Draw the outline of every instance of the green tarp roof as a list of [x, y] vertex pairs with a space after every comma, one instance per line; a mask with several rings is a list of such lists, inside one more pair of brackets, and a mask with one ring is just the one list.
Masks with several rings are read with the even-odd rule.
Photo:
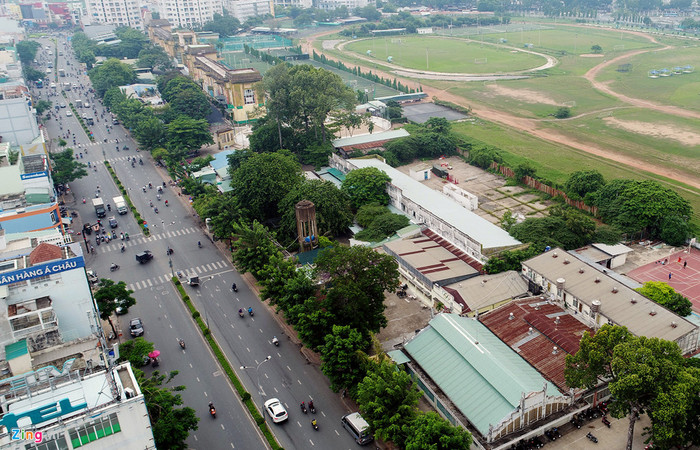
[[5, 349], [6, 354], [6, 358], [8, 361], [17, 358], [26, 354], [28, 354], [28, 349], [27, 344], [25, 339], [24, 339], [17, 342], [7, 345]]
[[405, 345], [405, 349], [466, 417], [483, 435], [487, 435], [490, 424], [496, 425], [519, 405], [522, 393], [541, 391], [546, 383], [548, 395], [561, 395], [554, 385], [545, 380], [537, 371], [479, 322], [471, 318], [461, 317], [456, 314], [440, 314], [430, 321], [429, 326]]

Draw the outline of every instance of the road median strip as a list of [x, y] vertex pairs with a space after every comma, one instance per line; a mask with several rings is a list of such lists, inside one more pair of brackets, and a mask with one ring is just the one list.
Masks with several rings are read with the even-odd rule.
[[210, 330], [202, 319], [199, 311], [197, 310], [192, 301], [185, 291], [180, 280], [176, 277], [172, 277], [172, 281], [181, 297], [206, 340], [210, 348], [215, 355], [219, 363], [231, 382], [256, 423], [267, 440], [271, 448], [275, 450], [282, 450], [268, 426], [265, 419], [257, 409], [249, 393], [238, 378], [230, 363], [213, 337]]
[[106, 159], [104, 162], [105, 166], [112, 177], [116, 185], [117, 186], [133, 214], [138, 224], [142, 229], [145, 236], [150, 236], [150, 230], [147, 225], [136, 208], [133, 204], [126, 190], [108, 161]]

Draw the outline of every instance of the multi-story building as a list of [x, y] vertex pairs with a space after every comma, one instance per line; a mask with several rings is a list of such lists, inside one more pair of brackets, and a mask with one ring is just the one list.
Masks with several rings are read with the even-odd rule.
[[251, 17], [269, 15], [274, 17], [274, 4], [273, 0], [226, 0], [224, 4], [227, 11], [242, 23]]
[[166, 20], [175, 27], [186, 28], [190, 29], [213, 20], [214, 13], [222, 14], [222, 3], [215, 0], [157, 0], [156, 4], [161, 17]]
[[93, 23], [112, 24], [118, 26], [125, 26], [137, 29], [143, 29], [143, 22], [139, 2], [135, 0], [87, 0], [88, 22]]
[[238, 124], [248, 123], [258, 118], [261, 112], [258, 108], [265, 104], [258, 97], [254, 87], [255, 83], [262, 80], [262, 75], [255, 68], [231, 69], [215, 60], [216, 53], [213, 47], [206, 49], [193, 47], [188, 48], [184, 61], [191, 77], [201, 83], [205, 92], [217, 101], [225, 106], [230, 115], [231, 120]]
[[529, 290], [550, 300], [556, 302], [585, 324], [596, 330], [605, 324], [625, 326], [633, 334], [639, 336], [653, 337], [676, 342], [684, 354], [695, 352], [698, 347], [699, 330], [698, 326], [638, 293], [635, 289], [642, 286], [633, 280], [615, 273], [575, 252], [568, 252], [557, 248], [522, 262], [522, 274], [529, 282]]
[[344, 6], [351, 11], [357, 8], [362, 8], [370, 4], [368, 0], [318, 0], [318, 9], [333, 10]]
[[278, 6], [289, 7], [297, 7], [303, 9], [309, 8], [313, 7], [313, 0], [274, 0], [274, 4]]

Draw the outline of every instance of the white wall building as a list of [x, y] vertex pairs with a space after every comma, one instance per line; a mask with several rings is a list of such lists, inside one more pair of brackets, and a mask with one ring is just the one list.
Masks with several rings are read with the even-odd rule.
[[212, 20], [215, 13], [222, 14], [223, 10], [223, 3], [215, 0], [157, 0], [157, 7], [162, 19], [168, 20], [173, 27], [188, 28], [192, 28], [196, 25], [203, 24]]
[[292, 6], [304, 9], [307, 8], [312, 8], [313, 4], [312, 0], [274, 0], [274, 5], [277, 5], [285, 7], [292, 7]]
[[361, 8], [369, 5], [369, 0], [319, 0], [318, 5], [318, 9], [333, 10], [345, 6], [351, 11], [357, 8]]
[[88, 23], [93, 23], [112, 24], [118, 26], [126, 26], [137, 29], [143, 29], [143, 22], [140, 9], [139, 2], [135, 0], [87, 0]]
[[250, 17], [270, 15], [274, 17], [274, 4], [273, 0], [226, 0], [224, 3], [225, 7], [230, 14], [242, 23], [246, 21]]

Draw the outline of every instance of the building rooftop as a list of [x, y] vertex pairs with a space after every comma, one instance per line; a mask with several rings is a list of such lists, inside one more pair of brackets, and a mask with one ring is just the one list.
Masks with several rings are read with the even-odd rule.
[[[486, 308], [495, 306], [507, 300], [524, 296], [528, 294], [528, 284], [518, 272], [511, 271], [507, 271], [498, 274], [481, 276], [467, 279], [454, 283], [442, 286], [442, 287], [455, 297], [455, 300], [466, 305], [463, 312], [476, 311], [480, 311]], [[458, 296], [462, 301], [457, 300]]]
[[390, 241], [384, 244], [385, 248], [402, 259], [411, 267], [427, 278], [430, 282], [442, 285], [477, 276], [479, 272], [455, 255], [426, 236], [421, 235], [421, 237]]
[[574, 252], [566, 252], [559, 247], [523, 262], [523, 271], [529, 268], [535, 272], [541, 274], [551, 281], [562, 280], [563, 289], [590, 308], [594, 300], [600, 301], [600, 313], [618, 325], [626, 326], [630, 332], [638, 336], [656, 337], [673, 342], [697, 328], [692, 323], [640, 294], [620, 281], [620, 275], [588, 262]]
[[412, 358], [432, 379], [482, 435], [487, 435], [491, 424], [495, 425], [519, 406], [523, 393], [538, 392], [547, 384], [547, 395], [561, 395], [556, 387], [543, 378], [536, 370], [478, 321], [453, 314], [440, 314], [430, 321], [429, 325], [405, 345], [405, 349]]
[[404, 129], [398, 129], [374, 133], [336, 139], [332, 143], [335, 148], [343, 148], [350, 147], [357, 148], [358, 146], [362, 146], [366, 144], [376, 144], [403, 137], [407, 137], [411, 135]]
[[448, 197], [439, 192], [434, 190], [383, 162], [375, 158], [356, 158], [349, 161], [358, 168], [375, 167], [385, 172], [391, 179], [392, 184], [402, 190], [402, 195], [416, 203], [429, 212], [473, 239], [482, 246], [482, 250], [505, 248], [520, 245], [521, 242], [509, 235], [506, 231], [474, 213], [467, 210]]
[[628, 247], [623, 244], [610, 245], [601, 243], [593, 243], [592, 246], [605, 253], [611, 256], [617, 256], [623, 254], [629, 253], [634, 250]]
[[479, 316], [479, 320], [504, 342], [535, 368], [547, 379], [564, 392], [569, 390], [564, 377], [565, 359], [567, 354], [574, 354], [578, 351], [580, 340], [586, 330], [593, 335], [593, 330], [582, 323], [560, 307], [545, 300], [541, 297], [532, 297], [527, 299], [516, 300], [486, 314]]

